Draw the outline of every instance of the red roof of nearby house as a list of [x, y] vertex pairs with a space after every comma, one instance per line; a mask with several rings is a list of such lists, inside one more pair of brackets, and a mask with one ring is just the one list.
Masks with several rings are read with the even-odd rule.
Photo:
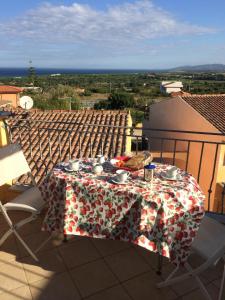
[[179, 92], [173, 92], [170, 94], [172, 97], [183, 96], [181, 97], [191, 96], [191, 94], [187, 92], [181, 91], [177, 91]]
[[16, 93], [14, 94], [20, 93], [24, 90], [23, 89], [19, 87], [11, 86], [4, 85], [0, 85], [0, 94], [12, 94]]
[[182, 96], [182, 99], [188, 103], [191, 106], [207, 120], [222, 133], [225, 133], [225, 94], [219, 94], [215, 95], [193, 95], [185, 97], [187, 96]]

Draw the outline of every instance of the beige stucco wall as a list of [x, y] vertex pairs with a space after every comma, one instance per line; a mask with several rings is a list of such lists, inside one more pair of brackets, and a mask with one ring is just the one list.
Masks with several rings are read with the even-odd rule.
[[19, 94], [0, 94], [0, 100], [11, 101], [13, 107], [17, 107], [18, 105], [19, 98]]
[[[130, 136], [127, 136], [126, 138], [125, 153], [131, 153], [131, 146], [132, 140]], [[129, 113], [126, 126], [131, 128], [132, 126], [132, 118], [130, 113]], [[127, 129], [126, 131], [126, 135], [130, 135], [131, 134], [130, 129]]]
[[[219, 133], [219, 131], [181, 98], [177, 97], [168, 99], [156, 104], [152, 105], [150, 109], [149, 120], [145, 120], [143, 125], [144, 129], [143, 131], [144, 135], [149, 136], [151, 151], [155, 152], [155, 156], [160, 156], [159, 152], [161, 145], [161, 141], [153, 139], [155, 137], [161, 137], [187, 139], [192, 141], [197, 140], [220, 142], [222, 137], [206, 135], [181, 133], [161, 132], [147, 131], [146, 128], [155, 128], [191, 131], [209, 132], [214, 133]], [[200, 174], [199, 183], [205, 194], [208, 196], [208, 191], [212, 178], [213, 170], [213, 166], [216, 150], [216, 145], [205, 143], [202, 159], [201, 173]], [[210, 209], [216, 209], [219, 199], [215, 199], [215, 192], [216, 182], [225, 181], [225, 169], [221, 166], [223, 153], [222, 153], [220, 145], [218, 152], [216, 163], [216, 170], [213, 182], [211, 198]], [[202, 143], [196, 142], [191, 142], [190, 147], [188, 170], [196, 179], [198, 176], [198, 169], [200, 161]], [[187, 155], [188, 143], [179, 141], [177, 142], [176, 151], [181, 152], [176, 155], [175, 165], [184, 169]], [[163, 147], [163, 152], [168, 152], [163, 156], [163, 160], [172, 164], [173, 158], [172, 152], [174, 148], [174, 141], [165, 141]]]

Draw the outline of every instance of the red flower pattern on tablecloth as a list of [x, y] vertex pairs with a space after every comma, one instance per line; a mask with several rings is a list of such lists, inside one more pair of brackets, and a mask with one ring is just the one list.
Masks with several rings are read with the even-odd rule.
[[182, 180], [178, 181], [169, 181], [161, 178], [160, 173], [171, 167], [167, 165], [158, 164], [156, 170], [152, 187], [148, 184], [143, 184], [143, 170], [137, 171], [132, 173], [130, 181], [125, 185], [119, 185], [112, 183], [109, 179], [114, 175], [110, 173], [104, 173], [100, 176], [95, 176], [88, 172], [81, 171], [82, 177], [66, 173], [58, 169], [54, 169], [45, 179], [40, 188], [44, 199], [47, 203], [47, 211], [43, 225], [43, 230], [54, 231], [60, 231], [66, 234], [82, 235], [99, 238], [108, 238], [132, 242], [145, 248], [151, 251], [158, 252], [162, 255], [168, 257], [173, 263], [177, 264], [185, 262], [190, 252], [190, 247], [197, 232], [202, 218], [204, 215], [204, 196], [196, 181], [191, 175], [179, 170]]

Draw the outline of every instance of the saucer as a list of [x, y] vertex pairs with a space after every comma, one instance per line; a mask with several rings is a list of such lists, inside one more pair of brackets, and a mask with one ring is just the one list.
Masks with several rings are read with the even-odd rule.
[[122, 182], [117, 180], [115, 176], [114, 178], [111, 178], [111, 181], [116, 184], [120, 185], [124, 185], [128, 183], [128, 180]]
[[178, 181], [182, 180], [182, 176], [179, 174], [177, 174], [177, 175], [173, 177], [169, 177], [166, 173], [161, 173], [160, 175], [163, 179], [168, 180], [174, 181]]
[[82, 168], [80, 165], [79, 170], [75, 171], [77, 170], [70, 169], [69, 167], [64, 167], [64, 169], [65, 171], [70, 173], [75, 172], [79, 172]]

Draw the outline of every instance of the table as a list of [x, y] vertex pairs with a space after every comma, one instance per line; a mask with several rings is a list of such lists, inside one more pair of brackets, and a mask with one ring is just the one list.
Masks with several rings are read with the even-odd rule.
[[143, 170], [132, 172], [130, 181], [124, 185], [111, 183], [110, 178], [116, 175], [111, 172], [103, 172], [99, 177], [89, 172], [90, 161], [84, 160], [85, 169], [76, 174], [70, 174], [59, 168], [53, 169], [47, 176], [40, 187], [43, 197], [47, 204], [47, 210], [43, 225], [43, 229], [51, 232], [58, 231], [70, 234], [100, 238], [106, 238], [131, 242], [168, 258], [175, 264], [183, 264], [188, 258], [190, 251], [190, 247], [197, 232], [201, 221], [204, 215], [204, 202], [205, 198], [195, 179], [189, 174], [181, 170], [177, 170], [182, 177], [182, 181], [171, 181], [162, 179], [160, 175], [162, 171], [165, 171], [172, 166], [157, 164], [152, 187], [143, 181]]

